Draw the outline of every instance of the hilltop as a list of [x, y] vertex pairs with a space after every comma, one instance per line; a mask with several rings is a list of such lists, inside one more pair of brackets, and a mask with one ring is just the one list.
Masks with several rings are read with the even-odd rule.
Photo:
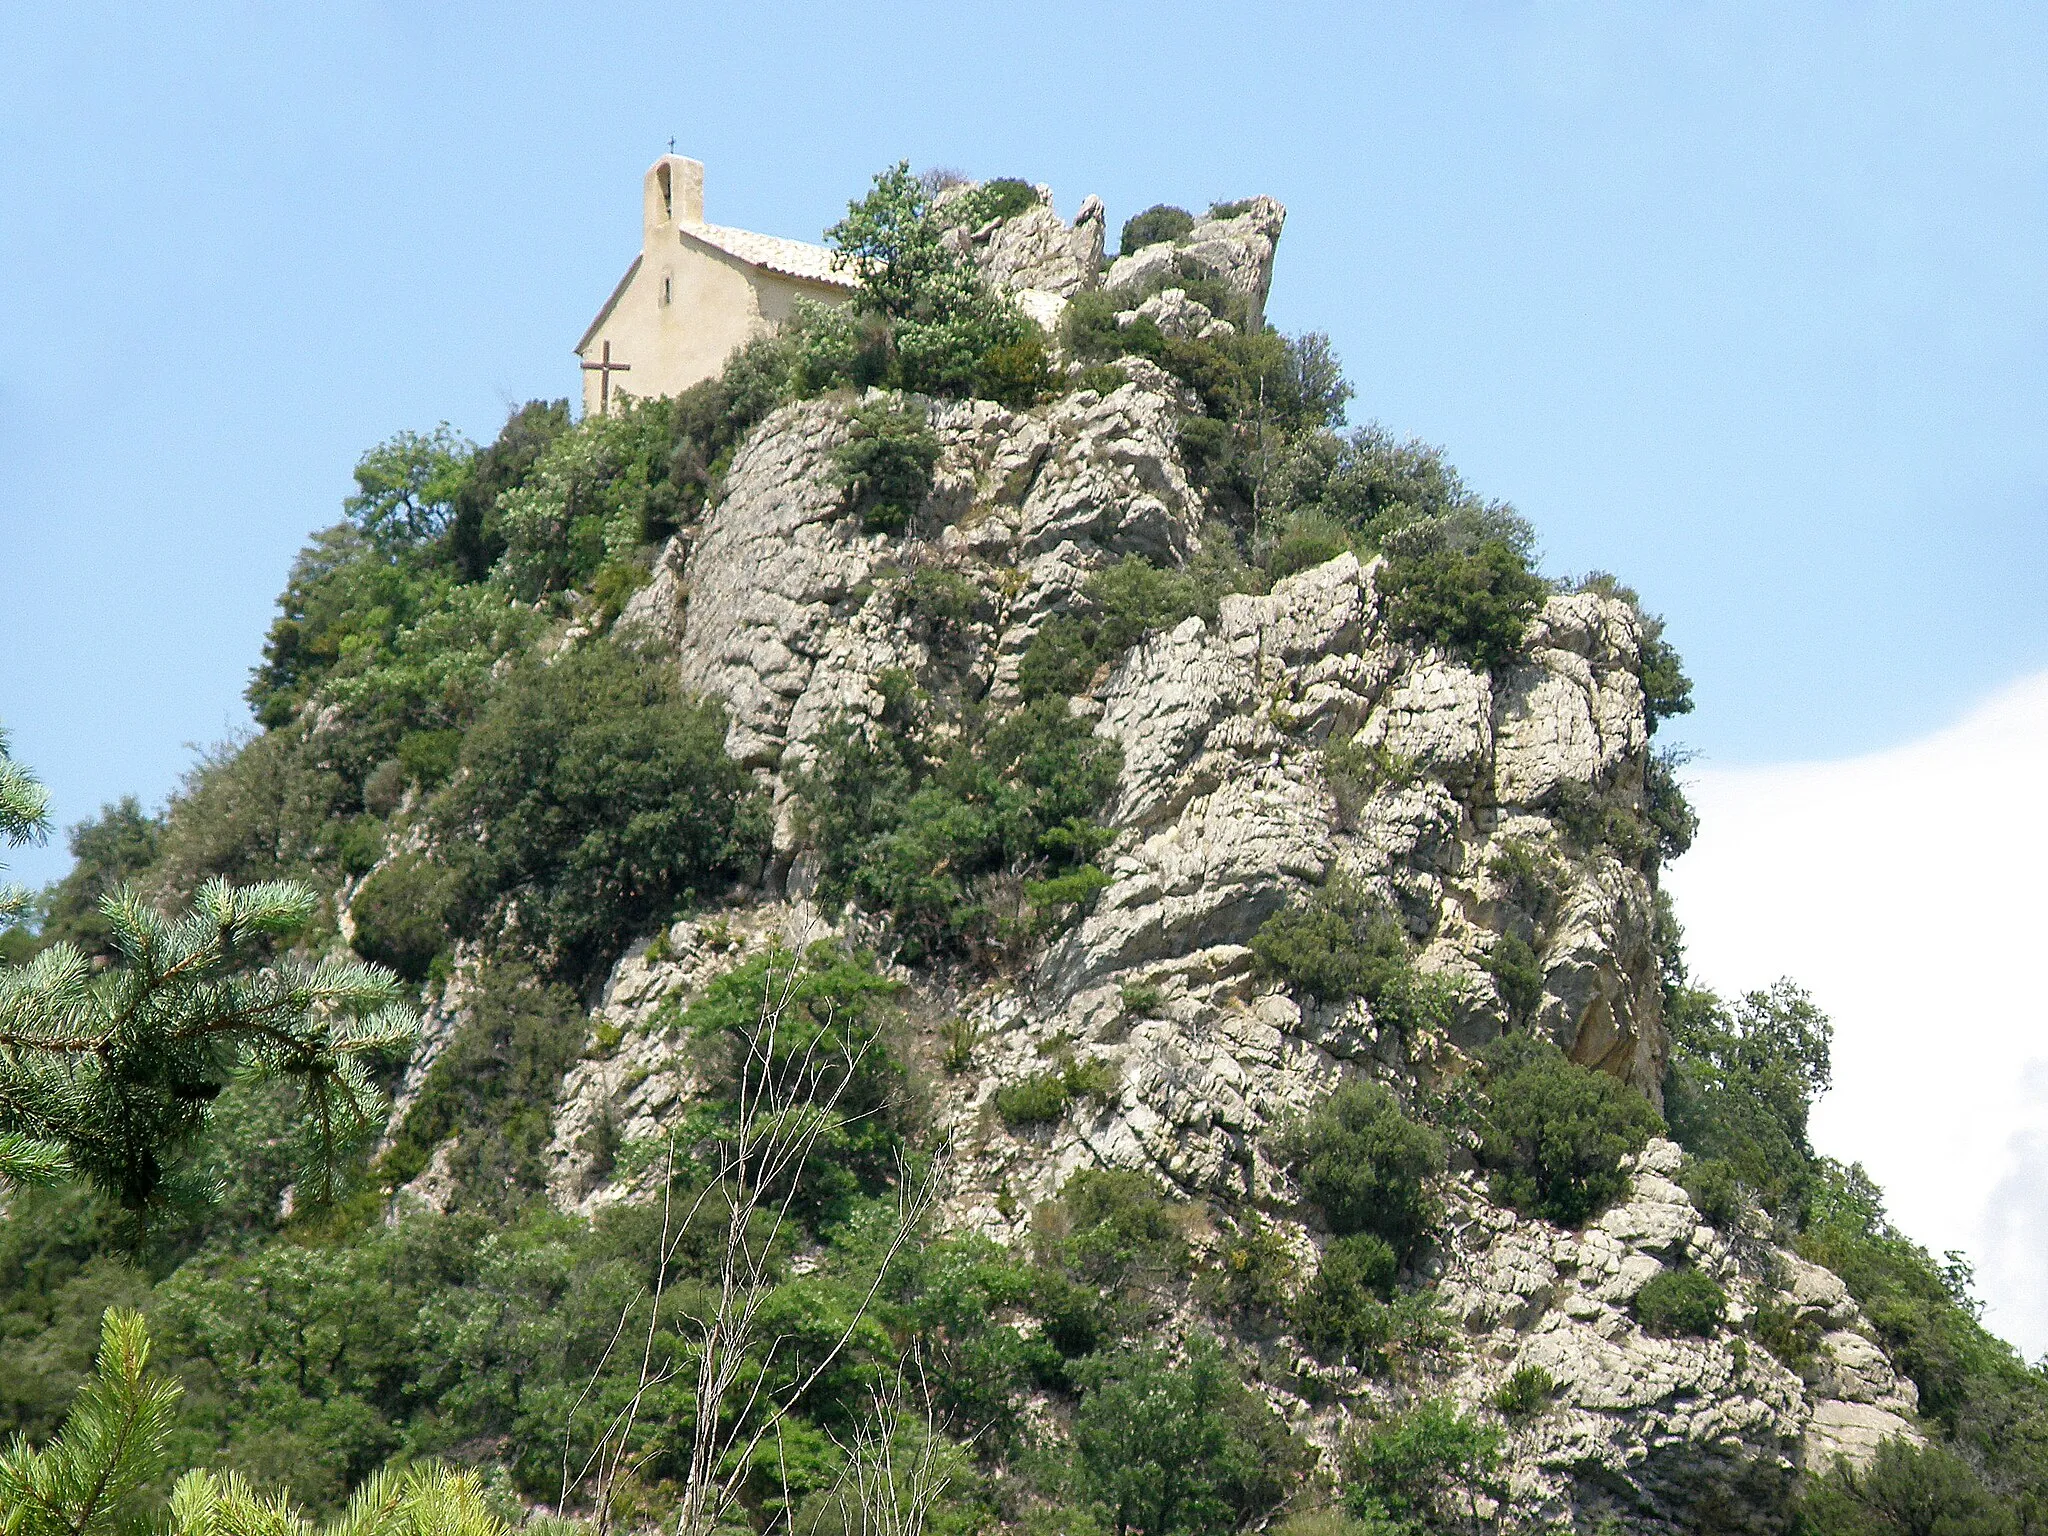
[[211, 880], [300, 882], [309, 894], [289, 936], [248, 956], [370, 961], [419, 1002], [419, 1032], [385, 1057], [380, 1102], [318, 1192], [290, 1151], [291, 1090], [219, 1059], [194, 1068], [208, 1111], [165, 1147], [161, 1177], [19, 1188], [0, 1223], [0, 1416], [40, 1440], [73, 1400], [107, 1305], [140, 1306], [184, 1394], [170, 1443], [177, 1465], [233, 1467], [324, 1511], [384, 1462], [438, 1456], [474, 1467], [494, 1518], [597, 1517], [632, 1527], [1175, 1532], [2022, 1530], [2040, 1520], [2048, 1383], [1977, 1326], [1967, 1281], [1894, 1233], [1868, 1180], [1813, 1154], [1805, 1115], [1828, 1082], [1828, 1024], [1794, 986], [1727, 1000], [1693, 987], [1659, 872], [1695, 831], [1663, 727], [1690, 708], [1690, 684], [1658, 618], [1615, 576], [1545, 577], [1527, 521], [1466, 485], [1439, 449], [1345, 421], [1353, 394], [1324, 336], [1281, 336], [1263, 319], [1286, 213], [1272, 198], [1138, 214], [1109, 257], [1099, 203], [1063, 222], [1043, 187], [917, 179], [897, 167], [827, 233], [859, 285], [847, 304], [806, 301], [687, 391], [572, 421], [564, 403], [530, 403], [484, 448], [442, 431], [399, 436], [363, 457], [356, 494], [295, 567], [249, 691], [262, 733], [203, 758], [163, 817], [120, 806], [73, 834], [79, 862], [11, 949], [132, 960], [99, 897], [122, 885], [177, 913]]

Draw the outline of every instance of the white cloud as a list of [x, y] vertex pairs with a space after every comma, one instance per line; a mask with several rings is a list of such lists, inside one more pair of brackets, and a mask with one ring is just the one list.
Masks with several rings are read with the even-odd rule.
[[1886, 752], [1836, 762], [1690, 772], [1687, 787], [1703, 825], [1694, 847], [1668, 874], [1695, 978], [1730, 993], [1786, 975], [1806, 986], [1835, 1022], [1835, 1088], [1813, 1115], [1814, 1142], [1831, 1156], [1862, 1161], [1886, 1190], [1894, 1222], [1932, 1250], [1963, 1249], [1976, 1264], [1988, 1323], [2033, 1358], [2048, 1346], [2048, 956], [2048, 672], [2009, 686], [1950, 727]]

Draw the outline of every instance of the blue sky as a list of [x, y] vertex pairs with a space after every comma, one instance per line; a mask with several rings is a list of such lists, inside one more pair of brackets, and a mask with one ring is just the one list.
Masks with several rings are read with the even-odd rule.
[[[1291, 207], [1271, 313], [1280, 326], [1329, 331], [1360, 390], [1352, 414], [1442, 443], [1478, 489], [1512, 500], [1538, 523], [1551, 570], [1615, 569], [1666, 614], [1700, 688], [1685, 734], [1711, 764], [1742, 765], [1870, 751], [1938, 725], [2048, 659], [2048, 175], [2048, 12], [2029, 7], [1082, 6], [323, 5], [9, 6], [0, 33], [0, 715], [70, 821], [125, 790], [159, 801], [201, 743], [233, 730], [272, 600], [304, 535], [334, 517], [356, 455], [386, 434], [443, 420], [486, 439], [512, 402], [575, 389], [572, 344], [637, 246], [638, 174], [669, 140], [706, 162], [713, 220], [810, 238], [893, 159], [1050, 181], [1064, 210], [1096, 191], [1117, 223], [1148, 203], [1274, 192]], [[57, 847], [13, 860], [30, 881], [62, 868]]]

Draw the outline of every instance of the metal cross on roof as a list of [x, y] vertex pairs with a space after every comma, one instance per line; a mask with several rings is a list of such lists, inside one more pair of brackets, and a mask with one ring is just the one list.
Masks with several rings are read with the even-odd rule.
[[602, 360], [597, 362], [584, 361], [580, 367], [585, 371], [597, 371], [600, 375], [600, 415], [608, 414], [610, 377], [613, 372], [630, 371], [632, 365], [612, 361], [612, 344], [608, 339], [603, 345]]

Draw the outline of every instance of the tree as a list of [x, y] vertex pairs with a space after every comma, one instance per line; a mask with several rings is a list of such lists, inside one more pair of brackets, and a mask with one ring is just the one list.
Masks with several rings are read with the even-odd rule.
[[[150, 1339], [142, 1317], [133, 1311], [109, 1308], [102, 1321], [102, 1343], [94, 1374], [58, 1435], [40, 1452], [19, 1437], [0, 1456], [0, 1528], [10, 1536], [117, 1536], [161, 1528], [167, 1536], [316, 1536], [310, 1522], [283, 1497], [263, 1499], [237, 1474], [188, 1473], [175, 1484], [163, 1520], [149, 1507], [148, 1488], [162, 1473], [180, 1387], [149, 1371]], [[429, 1463], [374, 1475], [362, 1486], [341, 1518], [319, 1529], [318, 1536], [499, 1536], [504, 1527], [487, 1509], [475, 1473], [450, 1471]]]
[[[5, 729], [0, 729], [0, 834], [11, 847], [42, 840], [48, 832], [47, 792], [29, 770], [10, 757]], [[12, 920], [27, 904], [27, 893], [14, 885], [0, 884], [0, 921]]]
[[1118, 1536], [1227, 1533], [1277, 1506], [1289, 1476], [1301, 1464], [1300, 1448], [1263, 1404], [1252, 1399], [1215, 1343], [1196, 1339], [1178, 1365], [1158, 1346], [1134, 1346], [1086, 1361], [1080, 1373], [1089, 1391], [1076, 1415], [1074, 1435], [1081, 1488]]
[[237, 889], [216, 879], [200, 889], [186, 917], [166, 919], [128, 890], [102, 904], [115, 963], [100, 972], [76, 947], [60, 942], [26, 965], [0, 970], [0, 1164], [11, 1178], [49, 1178], [69, 1167], [139, 1215], [165, 1202], [204, 1194], [176, 1174], [176, 1159], [205, 1125], [213, 1100], [238, 1073], [289, 1079], [301, 1087], [300, 1191], [316, 1203], [330, 1197], [343, 1165], [361, 1137], [382, 1121], [383, 1101], [364, 1070], [364, 1059], [413, 1040], [417, 1025], [391, 972], [354, 961], [265, 961], [271, 948], [303, 931], [317, 906], [311, 891], [282, 881]]
[[390, 553], [420, 545], [439, 537], [455, 517], [457, 505], [478, 449], [444, 423], [427, 435], [406, 430], [365, 453], [354, 470], [358, 491], [343, 503], [348, 517], [379, 550]]

